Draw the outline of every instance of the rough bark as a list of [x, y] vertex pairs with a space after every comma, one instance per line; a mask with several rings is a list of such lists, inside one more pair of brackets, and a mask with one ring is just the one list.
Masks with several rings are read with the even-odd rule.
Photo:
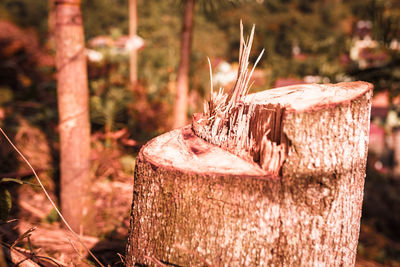
[[56, 0], [56, 55], [57, 77], [57, 85], [59, 120], [60, 143], [61, 199], [61, 206], [63, 214], [73, 229], [78, 232], [83, 224], [83, 218], [87, 211], [87, 190], [89, 183], [90, 129], [88, 107], [88, 93], [86, 59], [85, 52], [82, 19], [80, 8], [80, 0]]
[[[225, 139], [218, 137], [195, 117], [192, 130], [190, 126], [167, 133], [152, 140], [139, 153], [136, 166], [130, 231], [127, 249], [127, 265], [132, 267], [135, 263], [152, 266], [162, 264], [178, 266], [352, 266], [355, 262], [360, 223], [368, 140], [372, 85], [360, 82], [334, 85], [312, 85], [281, 88], [250, 95], [229, 114], [232, 123], [225, 122], [221, 128], [227, 127]], [[272, 147], [283, 146], [283, 160], [261, 145], [267, 143]], [[202, 136], [206, 141], [198, 137], [199, 129], [204, 129]], [[306, 94], [310, 90], [319, 90], [319, 94]], [[266, 164], [260, 164], [262, 156]], [[216, 146], [208, 142], [216, 141]], [[225, 134], [223, 129], [218, 136]], [[256, 145], [259, 149], [251, 150]], [[278, 166], [271, 169], [267, 166]]]
[[[129, 31], [130, 37], [133, 41], [133, 39], [136, 35], [137, 31], [137, 4], [136, 0], [129, 0]], [[130, 52], [130, 78], [131, 90], [135, 90], [137, 82], [137, 50], [133, 48]]]
[[186, 0], [185, 5], [182, 31], [181, 36], [180, 61], [177, 77], [177, 81], [175, 97], [174, 116], [174, 121], [173, 128], [183, 127], [187, 122], [187, 115], [189, 83], [190, 54], [191, 48], [191, 43], [193, 27], [193, 20], [195, 0]]

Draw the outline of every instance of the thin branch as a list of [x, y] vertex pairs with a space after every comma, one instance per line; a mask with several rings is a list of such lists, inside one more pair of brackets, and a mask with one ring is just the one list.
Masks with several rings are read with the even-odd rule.
[[0, 130], [3, 135], [13, 148], [22, 158], [26, 163], [32, 171], [40, 186], [53, 207], [56, 211], [59, 216], [68, 229], [74, 236], [89, 254], [96, 262], [98, 264], [102, 267], [104, 267], [104, 266], [95, 256], [90, 250], [84, 243], [80, 236], [72, 230], [72, 229], [53, 201], [42, 183], [36, 172], [29, 162], [25, 157], [13, 143], [6, 134], [0, 126]]
[[212, 72], [212, 68], [211, 63], [209, 57], [207, 57], [209, 65], [210, 75], [210, 96], [212, 96], [213, 92], [213, 85]]

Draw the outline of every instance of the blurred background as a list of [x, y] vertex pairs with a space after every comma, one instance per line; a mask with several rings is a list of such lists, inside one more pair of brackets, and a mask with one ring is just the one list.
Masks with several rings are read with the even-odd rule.
[[[375, 87], [371, 118], [370, 145], [361, 230], [357, 262], [358, 266], [400, 266], [400, 0], [245, 0], [217, 1], [197, 0], [194, 7], [193, 21], [186, 114], [187, 123], [192, 113], [201, 111], [204, 99], [208, 99], [210, 78], [207, 57], [211, 60], [214, 84], [230, 90], [236, 74], [239, 49], [239, 20], [243, 20], [245, 32], [249, 33], [253, 23], [256, 27], [251, 62], [254, 62], [262, 49], [267, 49], [253, 76], [254, 82], [251, 92], [288, 85], [306, 83], [330, 83], [359, 80], [371, 82]], [[109, 245], [97, 247], [103, 261], [110, 264], [118, 262], [117, 252], [122, 253], [129, 223], [133, 174], [136, 154], [145, 142], [177, 125], [174, 110], [179, 66], [181, 61], [181, 37], [186, 1], [170, 0], [137, 0], [137, 28], [134, 36], [129, 37], [129, 0], [82, 0], [81, 8], [84, 26], [90, 97], [91, 151], [91, 189], [97, 200], [93, 204], [97, 224], [91, 234], [97, 238], [96, 244], [103, 242]], [[9, 135], [39, 173], [56, 200], [59, 192], [59, 148], [56, 71], [55, 66], [55, 42], [54, 1], [2, 0], [0, 4], [0, 125]], [[39, 223], [46, 224], [48, 229], [58, 229], [59, 219], [38, 188], [20, 184], [8, 186], [13, 197], [11, 217], [26, 223], [24, 230], [21, 224], [0, 228], [4, 241], [17, 239], [11, 230], [26, 231], [30, 224]], [[0, 176], [33, 181], [32, 173], [2, 136], [0, 142]], [[72, 257], [63, 246], [54, 246], [55, 242], [39, 240], [34, 244], [49, 255], [58, 259]], [[136, 53], [136, 74], [134, 91], [130, 71], [130, 53]]]

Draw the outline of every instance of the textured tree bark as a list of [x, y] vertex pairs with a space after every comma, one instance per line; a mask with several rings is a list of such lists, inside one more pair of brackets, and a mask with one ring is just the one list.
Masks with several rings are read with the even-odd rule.
[[[360, 82], [332, 85], [300, 85], [269, 90], [250, 95], [233, 110], [224, 124], [216, 122], [212, 125], [203, 122], [204, 118], [198, 115], [194, 117], [193, 125], [172, 131], [154, 139], [144, 146], [139, 154], [136, 165], [130, 230], [126, 254], [127, 266], [138, 264], [153, 266], [162, 264], [174, 266], [353, 266], [355, 262], [359, 231], [368, 143], [372, 85]], [[223, 125], [218, 131], [213, 125]]]
[[86, 60], [82, 19], [80, 8], [80, 0], [56, 0], [56, 52], [57, 80], [58, 107], [59, 113], [60, 150], [61, 190], [61, 206], [63, 214], [73, 229], [78, 232], [83, 224], [83, 218], [87, 211], [87, 189], [89, 184], [89, 180], [90, 130], [88, 107], [88, 92]]
[[175, 97], [174, 116], [174, 121], [173, 128], [177, 128], [186, 125], [187, 121], [188, 94], [189, 82], [190, 55], [191, 47], [191, 43], [193, 27], [193, 20], [195, 0], [185, 0], [185, 6], [183, 22], [183, 26], [181, 36], [180, 61], [177, 77], [176, 93]]

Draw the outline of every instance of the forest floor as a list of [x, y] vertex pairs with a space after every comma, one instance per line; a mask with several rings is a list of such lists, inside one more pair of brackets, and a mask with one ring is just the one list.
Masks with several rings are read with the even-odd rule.
[[[134, 157], [130, 156], [119, 147], [114, 144], [107, 148], [99, 138], [95, 136], [92, 139], [92, 150], [91, 159], [92, 163], [90, 192], [92, 208], [89, 212], [90, 227], [84, 230], [85, 234], [81, 236], [85, 244], [105, 266], [123, 266], [123, 257], [128, 234], [133, 185]], [[12, 198], [12, 207], [8, 223], [0, 225], [0, 234], [3, 240], [3, 250], [10, 252], [20, 254], [21, 260], [26, 258], [45, 266], [83, 266], [88, 265], [93, 266], [93, 260], [88, 258], [85, 249], [62, 224], [56, 212], [43, 192], [40, 187], [27, 184], [15, 184], [9, 188]], [[51, 170], [38, 171], [39, 176], [55, 202], [58, 202], [57, 196], [58, 186], [52, 179]], [[23, 169], [18, 172], [24, 174], [23, 180], [36, 184], [35, 179], [27, 169]], [[31, 159], [34, 155], [28, 155]]]
[[[15, 204], [18, 219], [0, 227], [0, 231], [4, 239], [15, 242], [15, 249], [25, 257], [41, 264], [43, 266], [92, 266], [94, 262], [88, 260], [87, 253], [79, 243], [73, 237], [69, 231], [62, 227], [58, 221], [53, 221], [56, 217], [53, 208], [42, 192], [24, 184], [18, 188], [18, 198]], [[123, 266], [123, 258], [129, 226], [129, 217], [132, 195], [132, 177], [126, 177], [126, 181], [110, 181], [106, 179], [96, 181], [92, 187], [92, 194], [96, 195], [95, 210], [94, 236], [82, 236], [85, 243], [105, 266]], [[387, 242], [385, 237], [367, 225], [362, 225], [361, 232], [361, 240], [369, 243], [373, 251], [366, 255], [358, 255], [356, 267], [400, 266], [399, 262], [381, 263], [369, 257], [374, 257], [374, 253], [378, 255]], [[393, 246], [399, 246], [399, 243], [392, 243]]]
[[[65, 227], [61, 225], [53, 208], [42, 192], [33, 189], [28, 185], [22, 185], [15, 191], [13, 205], [17, 208], [13, 210], [15, 220], [0, 226], [0, 232], [3, 236], [3, 241], [9, 244], [15, 244], [15, 249], [26, 257], [45, 266], [78, 266], [91, 265], [87, 257], [87, 253], [82, 246]], [[92, 234], [81, 236], [85, 244], [105, 266], [122, 266], [124, 252], [129, 226], [129, 219], [132, 195], [132, 176], [125, 181], [110, 181], [105, 179], [97, 181], [91, 187], [92, 195], [95, 195], [93, 218], [94, 223], [90, 230]]]

